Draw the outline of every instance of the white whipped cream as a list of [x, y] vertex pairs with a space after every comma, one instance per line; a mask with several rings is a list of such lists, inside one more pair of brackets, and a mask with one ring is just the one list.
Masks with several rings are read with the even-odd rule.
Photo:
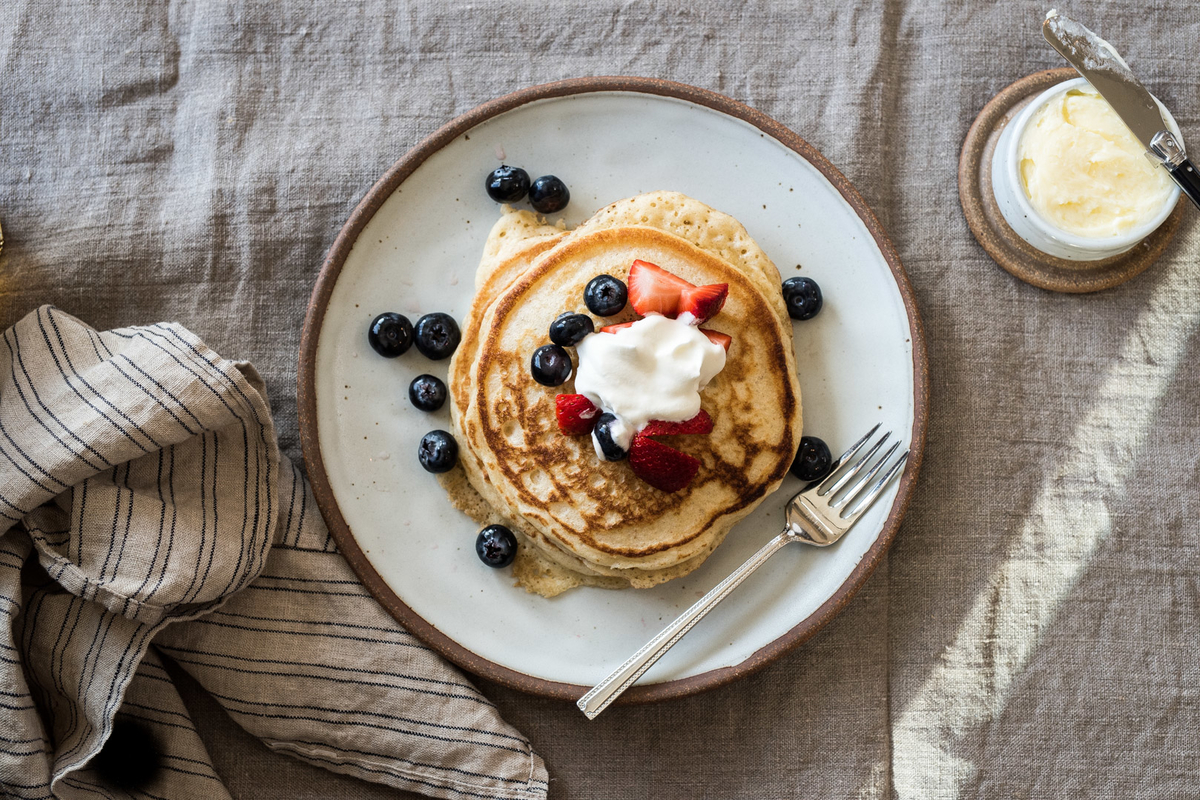
[[634, 434], [653, 420], [678, 422], [692, 419], [701, 409], [700, 391], [725, 367], [726, 353], [723, 347], [710, 341], [694, 324], [694, 319], [685, 313], [678, 320], [652, 314], [614, 332], [589, 334], [577, 346], [578, 364], [574, 389], [604, 411], [615, 414], [621, 422], [613, 427], [614, 441], [627, 451]]

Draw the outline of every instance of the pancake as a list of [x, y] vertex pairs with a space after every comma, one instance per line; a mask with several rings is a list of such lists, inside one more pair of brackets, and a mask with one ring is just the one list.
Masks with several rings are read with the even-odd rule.
[[[450, 365], [451, 419], [460, 448], [460, 468], [442, 480], [457, 505], [479, 521], [502, 521], [520, 534], [520, 553], [513, 573], [526, 588], [549, 596], [577, 584], [648, 587], [690, 572], [718, 545], [730, 528], [780, 485], [795, 454], [801, 427], [800, 399], [792, 349], [791, 323], [780, 295], [778, 271], [737, 220], [679, 193], [656, 192], [609, 205], [571, 233], [539, 222], [532, 214], [507, 209], [489, 236], [476, 281], [476, 297], [463, 323], [463, 339]], [[595, 456], [590, 436], [565, 436], [557, 429], [554, 396], [575, 391], [571, 380], [559, 387], [540, 386], [529, 375], [529, 355], [545, 342], [548, 323], [564, 311], [584, 313], [583, 289], [594, 276], [606, 273], [625, 280], [634, 259], [649, 261], [695, 284], [728, 283], [727, 305], [704, 326], [733, 336], [724, 370], [701, 393], [702, 406], [715, 421], [712, 435], [671, 437], [667, 442], [702, 462], [695, 480], [682, 491], [666, 494], [635, 477], [627, 462], [605, 462]], [[604, 324], [636, 319], [632, 307]]]

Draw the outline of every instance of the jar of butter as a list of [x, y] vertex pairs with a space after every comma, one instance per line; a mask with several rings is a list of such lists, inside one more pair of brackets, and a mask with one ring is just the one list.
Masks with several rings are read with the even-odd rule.
[[[1146, 157], [1144, 148], [1111, 107], [1083, 77], [1056, 85], [1036, 97], [1001, 131], [992, 159], [992, 184], [997, 206], [1013, 231], [1032, 246], [1052, 256], [1076, 261], [1096, 261], [1128, 251], [1167, 220], [1181, 193], [1164, 169]], [[1183, 141], [1172, 115], [1159, 103], [1160, 110], [1171, 131]]]

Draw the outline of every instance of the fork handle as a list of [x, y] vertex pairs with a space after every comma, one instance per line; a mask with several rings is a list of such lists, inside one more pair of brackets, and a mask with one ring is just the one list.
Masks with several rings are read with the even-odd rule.
[[794, 538], [786, 531], [772, 539], [737, 569], [672, 622], [616, 670], [577, 701], [577, 705], [589, 719], [594, 719], [654, 664], [715, 606], [771, 556]]

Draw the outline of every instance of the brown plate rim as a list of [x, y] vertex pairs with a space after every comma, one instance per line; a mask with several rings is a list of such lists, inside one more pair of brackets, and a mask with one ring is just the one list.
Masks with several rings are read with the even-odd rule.
[[332, 291], [356, 239], [376, 212], [408, 176], [436, 151], [486, 120], [537, 100], [603, 92], [640, 93], [684, 100], [742, 120], [779, 141], [816, 167], [840, 193], [869, 230], [891, 271], [907, 312], [913, 357], [914, 410], [909, 463], [900, 480], [897, 498], [876, 541], [837, 591], [809, 617], [738, 664], [671, 681], [631, 687], [619, 701], [625, 703], [651, 702], [686, 696], [718, 687], [759, 669], [810, 638], [845, 606], [874, 570], [892, 542], [910, 502], [923, 457], [928, 413], [928, 367], [923, 328], [911, 284], [893, 245], [874, 213], [851, 183], [820, 152], [788, 128], [759, 111], [715, 92], [663, 79], [626, 76], [592, 76], [537, 85], [496, 98], [456, 117], [419, 143], [391, 166], [363, 197], [337, 235], [320, 270], [306, 312], [299, 353], [298, 382], [298, 417], [304, 462], [318, 506], [340, 550], [369, 591], [395, 619], [434, 650], [466, 671], [511, 688], [556, 699], [578, 700], [590, 687], [538, 678], [491, 662], [464, 648], [413, 611], [389, 587], [367, 559], [340, 512], [329, 482], [318, 441], [315, 382], [315, 361], [320, 330]]

